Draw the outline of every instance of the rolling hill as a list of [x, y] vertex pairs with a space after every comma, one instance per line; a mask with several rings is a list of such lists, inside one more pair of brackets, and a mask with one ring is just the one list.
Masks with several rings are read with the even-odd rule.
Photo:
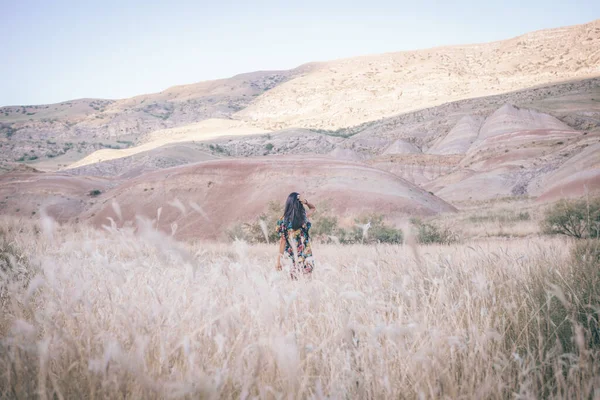
[[174, 87], [161, 92], [119, 100], [82, 99], [53, 105], [4, 107], [0, 109], [0, 169], [11, 171], [0, 175], [0, 205], [4, 213], [31, 217], [43, 210], [61, 221], [88, 221], [99, 227], [111, 220], [134, 225], [136, 215], [145, 215], [166, 230], [175, 229], [180, 237], [220, 238], [228, 227], [256, 217], [270, 200], [283, 199], [287, 192], [297, 190], [309, 194], [313, 199], [329, 203], [335, 211], [347, 219], [376, 210], [399, 222], [411, 216], [451, 212], [465, 203], [515, 197], [546, 201], [600, 191], [600, 20], [583, 25], [536, 32], [501, 42], [394, 53], [303, 65], [290, 71], [256, 72], [221, 80]]

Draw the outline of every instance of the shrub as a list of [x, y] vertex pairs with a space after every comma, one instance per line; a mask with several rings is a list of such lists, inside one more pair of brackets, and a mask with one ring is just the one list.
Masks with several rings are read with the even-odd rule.
[[375, 228], [372, 232], [372, 236], [375, 241], [381, 243], [386, 243], [399, 244], [403, 242], [403, 232], [399, 229], [398, 229], [381, 224], [381, 225], [375, 227]]
[[271, 151], [274, 147], [275, 146], [271, 143], [267, 143], [265, 146], [265, 148], [267, 151]]
[[417, 241], [422, 244], [438, 243], [439, 244], [451, 244], [458, 241], [458, 237], [453, 231], [446, 227], [440, 227], [431, 222], [424, 222], [419, 219], [412, 219], [411, 221], [417, 229]]
[[[571, 250], [571, 257], [573, 263], [579, 265], [583, 264], [590, 265], [596, 265], [600, 266], [600, 240], [596, 239], [589, 239], [577, 242]], [[600, 273], [600, 269], [598, 272]]]
[[558, 275], [549, 271], [542, 275], [532, 276], [527, 289], [524, 290], [529, 293], [530, 308], [529, 312], [536, 313], [542, 311], [547, 313], [545, 322], [540, 324], [538, 319], [526, 317], [529, 321], [529, 329], [533, 332], [531, 346], [535, 348], [537, 344], [536, 336], [540, 335], [546, 339], [546, 346], [545, 351], [549, 351], [554, 341], [558, 341], [564, 352], [576, 354], [579, 350], [576, 338], [577, 334], [577, 327], [582, 327], [587, 334], [580, 338], [588, 348], [600, 348], [600, 240], [594, 239], [577, 242], [571, 250], [568, 268], [568, 274]]
[[517, 221], [526, 221], [531, 219], [531, 214], [527, 211], [521, 211], [517, 213], [512, 210], [504, 209], [497, 211], [493, 212], [489, 212], [482, 214], [472, 215], [468, 217], [468, 221], [472, 223], [480, 223], [488, 221], [494, 222], [505, 223], [513, 223]]
[[[317, 211], [312, 217], [311, 240], [333, 240], [342, 244], [363, 243], [367, 244], [380, 243], [390, 243], [397, 244], [403, 242], [403, 234], [401, 230], [386, 226], [383, 222], [383, 216], [376, 214], [369, 215], [355, 220], [356, 226], [350, 229], [344, 229], [338, 226], [338, 220], [336, 216], [331, 215], [326, 205], [317, 205]], [[276, 243], [280, 238], [275, 230], [277, 221], [283, 214], [283, 205], [277, 202], [271, 201], [267, 207], [267, 211], [259, 215], [255, 221], [235, 225], [226, 231], [227, 237], [231, 240], [242, 239], [250, 243]], [[361, 227], [366, 225], [370, 224], [364, 235]]]
[[210, 146], [209, 144], [209, 148], [214, 151], [218, 153], [226, 153], [226, 150], [221, 146], [217, 144], [215, 145], [211, 144]]
[[329, 236], [333, 235], [337, 235], [339, 230], [337, 217], [327, 215], [323, 213], [318, 213], [311, 219], [313, 220], [311, 234], [315, 237], [326, 235]]
[[398, 244], [403, 242], [403, 234], [402, 230], [387, 226], [383, 223], [384, 217], [379, 214], [372, 214], [355, 220], [355, 226], [350, 232], [344, 233], [344, 238], [339, 240], [340, 242], [349, 243], [365, 243], [369, 244], [378, 243], [385, 243]]
[[250, 243], [266, 243], [264, 242], [275, 243], [279, 239], [278, 234], [275, 230], [277, 221], [283, 215], [283, 208], [281, 204], [272, 201], [268, 204], [266, 212], [260, 214], [254, 221], [247, 223], [237, 224], [226, 231], [227, 237], [232, 240], [237, 239], [242, 239]]
[[247, 232], [244, 228], [244, 224], [237, 224], [233, 226], [226, 230], [226, 234], [228, 238], [229, 239], [233, 241], [234, 240], [243, 240], [248, 242], [252, 242]]
[[13, 126], [8, 125], [0, 124], [0, 132], [4, 132], [5, 136], [10, 139], [14, 134], [17, 130], [12, 127]]
[[16, 246], [13, 240], [7, 236], [7, 232], [0, 230], [0, 272], [2, 276], [0, 280], [0, 310], [4, 311], [3, 307], [6, 303], [9, 292], [8, 290], [11, 283], [17, 281], [21, 281], [26, 284], [31, 275], [31, 270], [26, 253]]
[[99, 196], [102, 192], [98, 189], [93, 189], [95, 190], [91, 190], [89, 193], [90, 196], [93, 197]]
[[555, 204], [546, 211], [545, 217], [541, 223], [542, 231], [547, 234], [560, 234], [569, 236], [580, 239], [583, 238], [598, 238], [600, 231], [600, 197], [589, 201], [584, 199], [572, 200], [563, 200]]

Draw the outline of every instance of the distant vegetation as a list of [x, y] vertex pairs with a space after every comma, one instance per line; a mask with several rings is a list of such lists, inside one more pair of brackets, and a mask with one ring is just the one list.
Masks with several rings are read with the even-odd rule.
[[506, 210], [497, 211], [492, 213], [477, 214], [469, 216], [468, 221], [474, 223], [478, 223], [482, 222], [493, 221], [503, 223], [508, 223], [520, 221], [527, 221], [531, 219], [531, 214], [527, 211], [518, 211], [506, 209]]
[[223, 147], [218, 144], [212, 145], [214, 144], [210, 144], [209, 147], [209, 149], [217, 153], [226, 154], [228, 154], [227, 150]]
[[[402, 230], [390, 226], [385, 224], [383, 215], [375, 213], [356, 218], [352, 227], [339, 227], [337, 216], [333, 216], [326, 205], [319, 205], [317, 213], [311, 218], [312, 222], [311, 238], [324, 242], [331, 242], [343, 244], [363, 243], [363, 244], [386, 243], [398, 244], [403, 242], [404, 236]], [[276, 222], [283, 214], [283, 206], [277, 203], [270, 202], [266, 212], [262, 213], [255, 221], [237, 225], [228, 230], [227, 234], [230, 239], [242, 239], [252, 243], [276, 242], [279, 238], [275, 230]]]
[[417, 241], [421, 244], [442, 244], [449, 245], [458, 242], [458, 235], [449, 228], [439, 226], [432, 222], [425, 222], [417, 218], [413, 218], [411, 222], [417, 230]]
[[351, 128], [342, 128], [335, 130], [315, 129], [311, 129], [311, 131], [322, 134], [330, 136], [346, 138], [349, 138], [353, 136], [358, 133], [360, 132], [358, 131], [353, 131], [349, 129]]
[[102, 193], [101, 190], [97, 189], [96, 189], [89, 191], [89, 195], [92, 197], [96, 197], [100, 195]]
[[0, 123], [0, 133], [2, 133], [4, 134], [6, 138], [11, 138], [17, 131], [17, 129], [13, 128], [12, 125]]
[[549, 234], [559, 234], [573, 237], [578, 239], [587, 238], [600, 238], [600, 197], [591, 199], [563, 200], [550, 207], [547, 211], [541, 224], [542, 232]]
[[174, 110], [174, 104], [168, 103], [160, 103], [162, 104], [154, 103], [143, 106], [140, 110], [154, 117], [166, 120], [173, 114]]

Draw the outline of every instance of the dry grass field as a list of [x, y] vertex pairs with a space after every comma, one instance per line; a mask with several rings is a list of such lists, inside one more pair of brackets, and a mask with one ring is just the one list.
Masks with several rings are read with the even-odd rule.
[[43, 217], [37, 224], [4, 217], [0, 222], [2, 241], [0, 288], [0, 397], [5, 398], [274, 398], [519, 398], [600, 398], [600, 342], [597, 317], [588, 307], [598, 307], [599, 267], [596, 260], [572, 251], [576, 243], [561, 237], [480, 238], [449, 246], [413, 244], [409, 234], [405, 245], [313, 245], [319, 263], [311, 280], [294, 281], [274, 269], [276, 249], [271, 245], [180, 243], [152, 229], [151, 223], [138, 219], [138, 228], [96, 230], [82, 226], [59, 226]]

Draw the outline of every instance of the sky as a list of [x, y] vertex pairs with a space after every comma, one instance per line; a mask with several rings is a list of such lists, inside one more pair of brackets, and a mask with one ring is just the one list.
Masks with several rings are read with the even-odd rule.
[[171, 86], [227, 77], [240, 73], [262, 70], [289, 69], [308, 62], [387, 52], [410, 50], [456, 44], [479, 43], [505, 39], [536, 30], [585, 23], [600, 18], [600, 0], [578, 0], [550, 3], [546, 0], [508, 0], [491, 2], [482, 0], [429, 1], [375, 0], [357, 2], [346, 1], [306, 0], [301, 2], [265, 1], [136, 1], [0, 0], [0, 106], [54, 103], [79, 98], [102, 98], [115, 99], [161, 91]]

